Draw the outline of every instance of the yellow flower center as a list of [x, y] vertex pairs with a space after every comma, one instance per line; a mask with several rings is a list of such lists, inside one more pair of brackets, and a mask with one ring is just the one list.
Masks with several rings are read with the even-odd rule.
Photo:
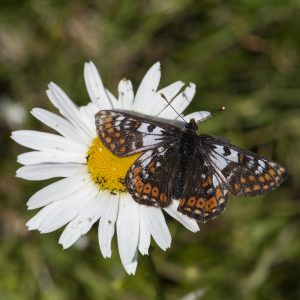
[[138, 158], [140, 154], [136, 154], [125, 158], [121, 158], [111, 153], [102, 143], [98, 136], [93, 141], [93, 142], [89, 149], [87, 159], [87, 163], [89, 172], [93, 180], [102, 190], [107, 189], [111, 191], [112, 193], [125, 192], [126, 190], [124, 183], [126, 174], [128, 170], [136, 159]]

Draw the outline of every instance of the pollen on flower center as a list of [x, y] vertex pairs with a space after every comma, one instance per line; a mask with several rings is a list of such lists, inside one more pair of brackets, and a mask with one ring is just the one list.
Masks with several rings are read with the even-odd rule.
[[102, 143], [98, 136], [96, 137], [90, 147], [88, 152], [87, 161], [88, 169], [94, 182], [98, 185], [101, 190], [107, 189], [113, 192], [125, 192], [126, 190], [124, 183], [125, 177], [128, 170], [133, 163], [139, 156], [141, 154], [136, 154], [132, 156], [121, 158], [115, 155], [108, 150]]

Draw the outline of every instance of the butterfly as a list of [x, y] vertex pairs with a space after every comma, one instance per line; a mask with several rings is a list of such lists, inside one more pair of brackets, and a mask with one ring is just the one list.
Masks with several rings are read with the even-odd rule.
[[94, 116], [98, 135], [105, 147], [118, 157], [125, 157], [139, 153], [140, 155], [131, 166], [126, 175], [124, 184], [134, 200], [140, 204], [159, 207], [167, 207], [174, 199], [179, 200], [178, 211], [200, 222], [205, 222], [221, 214], [227, 205], [229, 193], [238, 196], [251, 196], [260, 195], [271, 191], [278, 187], [286, 178], [286, 169], [275, 162], [262, 157], [256, 154], [239, 148], [219, 138], [205, 134], [197, 134], [198, 125], [193, 118], [185, 125], [184, 129], [171, 124], [117, 110], [101, 110]]

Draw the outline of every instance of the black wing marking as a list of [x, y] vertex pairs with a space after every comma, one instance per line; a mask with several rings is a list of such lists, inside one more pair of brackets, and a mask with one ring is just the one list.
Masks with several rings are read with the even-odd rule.
[[237, 196], [253, 196], [263, 194], [271, 191], [278, 187], [287, 177], [285, 168], [275, 162], [259, 156], [256, 154], [239, 148], [218, 138], [207, 135], [200, 135], [199, 137], [201, 146], [202, 146], [207, 160], [218, 176], [224, 183], [230, 192]]
[[174, 168], [176, 161], [176, 153], [172, 147], [165, 148], [161, 147], [155, 149], [146, 151], [137, 159], [128, 171], [125, 180], [125, 185], [128, 191], [136, 202], [150, 206], [165, 207], [170, 204], [172, 195], [172, 183], [170, 173], [174, 172]]
[[189, 163], [187, 167], [188, 169], [188, 176], [177, 210], [182, 213], [187, 215], [192, 218], [204, 223], [216, 217], [222, 213], [227, 205], [228, 191], [226, 186], [218, 175], [214, 173], [214, 171], [206, 161], [198, 149], [194, 158]]
[[103, 110], [95, 115], [96, 128], [98, 135], [105, 147], [106, 147], [114, 154], [120, 157], [124, 157], [128, 156], [151, 149], [176, 142], [176, 139], [181, 132], [181, 129], [172, 125], [155, 121], [126, 113], [121, 111]]

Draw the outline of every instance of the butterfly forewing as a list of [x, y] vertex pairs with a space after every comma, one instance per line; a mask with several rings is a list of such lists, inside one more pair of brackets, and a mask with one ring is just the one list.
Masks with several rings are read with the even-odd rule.
[[133, 155], [133, 154], [146, 151], [155, 147], [159, 147], [169, 142], [169, 140], [174, 140], [174, 136], [182, 131], [177, 127], [159, 122], [154, 122], [151, 120], [131, 115], [125, 112], [120, 111], [102, 110], [95, 115], [97, 133], [105, 147], [106, 147], [113, 153], [118, 156], [123, 157]]

